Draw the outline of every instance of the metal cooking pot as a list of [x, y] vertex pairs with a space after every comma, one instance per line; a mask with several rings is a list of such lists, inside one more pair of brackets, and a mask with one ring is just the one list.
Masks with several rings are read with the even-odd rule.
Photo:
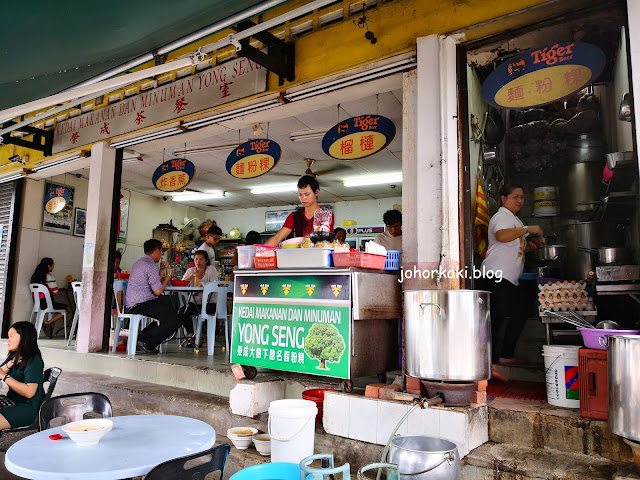
[[456, 444], [447, 440], [435, 437], [412, 435], [408, 436], [396, 436], [391, 443], [388, 458], [389, 463], [398, 465], [399, 476], [400, 480], [459, 480], [461, 476], [460, 458]]
[[640, 392], [640, 378], [637, 374], [636, 368], [640, 363], [640, 335], [609, 335], [608, 340], [608, 399], [609, 427], [613, 433], [640, 443], [640, 403], [638, 399]]
[[489, 301], [490, 292], [475, 290], [404, 290], [405, 348], [407, 374], [417, 378], [448, 381], [473, 381], [489, 379], [491, 367], [491, 327]]
[[539, 261], [558, 261], [563, 262], [566, 251], [566, 245], [546, 245], [540, 247], [536, 249], [536, 254]]
[[597, 255], [597, 263], [601, 266], [610, 266], [625, 265], [629, 260], [629, 252], [626, 248], [612, 247], [600, 247], [596, 249], [591, 249], [583, 247], [578, 247], [579, 251], [591, 253], [593, 255]]

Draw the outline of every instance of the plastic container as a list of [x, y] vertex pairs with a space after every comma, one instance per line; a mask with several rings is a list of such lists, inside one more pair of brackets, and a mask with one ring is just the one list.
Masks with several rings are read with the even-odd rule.
[[388, 250], [387, 253], [386, 261], [384, 266], [384, 270], [400, 270], [400, 263], [401, 251], [392, 250]]
[[323, 248], [296, 248], [294, 249], [281, 249], [276, 251], [278, 268], [325, 268], [333, 266], [332, 257], [332, 250]]
[[542, 217], [557, 216], [558, 214], [557, 187], [553, 186], [545, 186], [541, 187], [534, 188], [533, 216], [538, 217]]
[[580, 417], [603, 420], [608, 420], [608, 390], [607, 351], [582, 348], [579, 351], [579, 371], [580, 393]]
[[281, 463], [268, 463], [252, 466], [237, 472], [231, 476], [229, 480], [269, 480], [273, 479], [284, 480], [300, 480], [300, 469], [297, 463]]
[[582, 336], [586, 348], [600, 350], [606, 350], [608, 342], [607, 335], [640, 335], [640, 330], [622, 330], [618, 329], [578, 328]]
[[[271, 438], [271, 462], [299, 463], [302, 459], [314, 454], [315, 428], [315, 419], [318, 410], [315, 403], [308, 400], [286, 399], [271, 402], [269, 407], [268, 432]], [[264, 477], [268, 478], [282, 478], [280, 477]]]
[[237, 249], [238, 269], [245, 269], [254, 268], [254, 259], [256, 249], [254, 245], [247, 246], [238, 246]]
[[171, 285], [175, 287], [182, 287], [187, 286], [191, 283], [189, 281], [177, 279], [174, 279], [170, 281]]
[[386, 255], [382, 255], [356, 251], [352, 252], [338, 253], [333, 253], [334, 267], [356, 267], [361, 268], [376, 269], [380, 270], [384, 268], [386, 261]]
[[317, 406], [318, 410], [315, 421], [318, 422], [322, 421], [323, 415], [323, 406], [324, 396], [327, 391], [337, 391], [333, 389], [311, 389], [302, 392], [302, 399], [307, 400], [313, 401]]
[[567, 346], [543, 345], [543, 354], [545, 366], [545, 373], [547, 392], [547, 402], [551, 405], [570, 408], [580, 408], [579, 373], [579, 369], [578, 354], [579, 346]]
[[277, 268], [277, 256], [267, 257], [259, 257], [255, 256], [257, 257], [253, 257], [255, 269], [273, 269]]

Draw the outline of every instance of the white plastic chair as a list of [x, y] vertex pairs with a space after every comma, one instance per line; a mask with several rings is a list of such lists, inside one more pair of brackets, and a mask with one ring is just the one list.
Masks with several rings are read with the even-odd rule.
[[[145, 323], [154, 321], [159, 324], [159, 321], [141, 314], [133, 314], [124, 312], [125, 299], [126, 295], [127, 282], [122, 280], [115, 280], [113, 286], [114, 293], [117, 312], [116, 324], [115, 325], [112, 352], [116, 351], [120, 331], [125, 320], [129, 320], [129, 334], [127, 344], [127, 355], [135, 355], [136, 351], [138, 332]], [[164, 352], [163, 344], [160, 344], [160, 352]]]
[[[50, 320], [52, 315], [59, 313], [63, 314], [65, 337], [66, 339], [66, 309], [55, 309], [53, 306], [49, 290], [44, 285], [33, 283], [29, 285], [34, 303], [31, 315], [30, 321], [33, 322], [34, 315], [36, 317], [35, 328], [39, 337], [44, 320], [46, 314]], [[40, 308], [40, 294], [43, 294], [46, 301], [47, 308], [43, 309]]]
[[[216, 324], [216, 319], [222, 319], [225, 323], [225, 341], [226, 351], [229, 352], [230, 344], [229, 334], [230, 330], [230, 316], [227, 311], [227, 293], [233, 293], [233, 284], [229, 282], [209, 282], [204, 287], [202, 298], [201, 312], [198, 318], [196, 329], [196, 345], [200, 345], [201, 332], [203, 323], [207, 321], [207, 351], [208, 355], [214, 355], [214, 347]], [[212, 315], [206, 313], [206, 307], [209, 298], [212, 293], [217, 293], [216, 304], [216, 313]]]
[[76, 305], [71, 328], [69, 334], [67, 346], [70, 346], [72, 340], [75, 334], [77, 327], [79, 317], [81, 301], [82, 301], [82, 286], [81, 282], [72, 282], [71, 285], [74, 296], [75, 305]]

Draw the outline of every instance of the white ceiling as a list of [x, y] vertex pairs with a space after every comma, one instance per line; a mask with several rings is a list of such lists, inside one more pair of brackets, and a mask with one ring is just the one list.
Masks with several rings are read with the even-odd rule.
[[[402, 187], [399, 183], [393, 188], [388, 184], [358, 187], [344, 187], [341, 181], [345, 178], [373, 175], [402, 173], [402, 89], [396, 89], [377, 94], [361, 93], [362, 99], [347, 91], [340, 95], [330, 95], [316, 101], [298, 102], [251, 115], [242, 119], [198, 130], [199, 136], [192, 132], [129, 147], [141, 154], [142, 162], [128, 161], [123, 164], [122, 189], [161, 197], [167, 194], [153, 188], [151, 178], [156, 168], [165, 160], [174, 157], [174, 150], [199, 147], [227, 144], [254, 138], [250, 124], [260, 121], [264, 133], [259, 137], [274, 139], [282, 147], [282, 156], [277, 166], [265, 175], [252, 179], [237, 179], [226, 172], [226, 157], [233, 151], [231, 147], [224, 151], [181, 155], [196, 165], [196, 177], [187, 188], [203, 192], [221, 190], [225, 192], [225, 198], [186, 203], [208, 211], [298, 204], [297, 192], [262, 195], [251, 194], [250, 189], [259, 186], [294, 184], [306, 169], [305, 158], [313, 158], [312, 172], [325, 172], [317, 177], [321, 187], [320, 202], [325, 203], [401, 196]], [[326, 131], [340, 120], [363, 114], [379, 114], [392, 120], [396, 127], [396, 136], [387, 148], [369, 157], [356, 161], [345, 161], [333, 159], [324, 153], [321, 146], [322, 138], [292, 142], [289, 137], [292, 132], [322, 129]], [[86, 168], [72, 172], [88, 177], [90, 171]], [[331, 106], [324, 106], [331, 99], [340, 99]], [[125, 158], [134, 155], [125, 151]], [[360, 86], [360, 92], [367, 87]]]

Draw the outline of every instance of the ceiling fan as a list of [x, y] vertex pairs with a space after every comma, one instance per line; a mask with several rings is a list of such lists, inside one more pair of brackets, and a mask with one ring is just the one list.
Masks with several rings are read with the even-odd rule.
[[[311, 158], [305, 158], [304, 161], [307, 167], [303, 175], [308, 175], [314, 177], [314, 178], [328, 173], [348, 169], [347, 165], [338, 166], [324, 170], [314, 172], [311, 168], [313, 164], [314, 164], [316, 160]], [[287, 173], [282, 175], [299, 177], [302, 175], [295, 174], [291, 174]]]

